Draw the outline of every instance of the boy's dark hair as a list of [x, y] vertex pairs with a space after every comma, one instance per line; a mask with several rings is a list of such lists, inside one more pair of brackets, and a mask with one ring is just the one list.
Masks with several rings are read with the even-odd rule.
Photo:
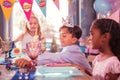
[[101, 34], [108, 33], [106, 32], [110, 33], [111, 37], [110, 41], [109, 42], [110, 47], [112, 51], [115, 55], [116, 56], [117, 56], [120, 61], [120, 24], [113, 20], [112, 19], [102, 18], [103, 19], [98, 19], [93, 22], [93, 26], [95, 26], [95, 27], [100, 29], [101, 33]]
[[69, 33], [71, 33], [73, 37], [77, 38], [78, 39], [81, 37], [82, 33], [82, 31], [80, 27], [76, 25], [72, 27], [71, 27], [64, 25], [58, 30], [61, 31], [61, 29], [66, 28], [68, 29]]

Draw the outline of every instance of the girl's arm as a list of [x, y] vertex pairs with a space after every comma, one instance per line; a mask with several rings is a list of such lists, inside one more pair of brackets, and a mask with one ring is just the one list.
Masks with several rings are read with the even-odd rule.
[[23, 33], [17, 37], [14, 41], [15, 43], [22, 40], [24, 36], [24, 33]]

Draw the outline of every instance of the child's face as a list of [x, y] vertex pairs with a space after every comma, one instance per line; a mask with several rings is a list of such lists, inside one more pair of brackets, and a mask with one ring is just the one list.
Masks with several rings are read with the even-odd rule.
[[30, 31], [34, 32], [34, 30], [35, 32], [38, 27], [38, 23], [37, 19], [32, 17], [31, 19], [30, 17], [29, 26], [28, 27]]
[[103, 40], [103, 35], [100, 34], [100, 30], [97, 28], [93, 26], [92, 26], [90, 30], [90, 35], [91, 33], [90, 37], [92, 44], [92, 48], [95, 49], [100, 49], [103, 44], [102, 42]]
[[60, 38], [61, 46], [66, 47], [64, 46], [68, 46], [74, 44], [77, 40], [77, 38], [73, 37], [72, 38], [72, 34], [70, 34], [67, 28], [62, 28], [60, 31]]

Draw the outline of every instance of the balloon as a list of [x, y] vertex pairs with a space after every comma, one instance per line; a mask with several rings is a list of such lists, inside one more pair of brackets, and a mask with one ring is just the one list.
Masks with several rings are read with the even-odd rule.
[[94, 3], [94, 8], [97, 13], [100, 13], [105, 14], [111, 9], [111, 5], [104, 0], [96, 0]]
[[120, 8], [120, 1], [117, 1], [111, 4], [112, 6], [112, 11], [115, 11]]
[[116, 2], [116, 0], [104, 0], [107, 2], [112, 3]]
[[110, 16], [110, 12], [108, 12], [110, 11], [106, 12], [106, 14], [100, 13], [98, 13], [98, 19], [102, 18], [106, 18], [106, 17]]

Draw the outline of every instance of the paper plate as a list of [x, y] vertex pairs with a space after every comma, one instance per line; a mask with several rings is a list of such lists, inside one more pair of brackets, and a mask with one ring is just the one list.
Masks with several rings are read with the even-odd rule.
[[55, 78], [66, 77], [78, 76], [82, 76], [83, 74], [81, 71], [74, 67], [37, 67], [35, 75], [37, 77], [46, 77], [47, 79], [47, 77], [51, 78]]

